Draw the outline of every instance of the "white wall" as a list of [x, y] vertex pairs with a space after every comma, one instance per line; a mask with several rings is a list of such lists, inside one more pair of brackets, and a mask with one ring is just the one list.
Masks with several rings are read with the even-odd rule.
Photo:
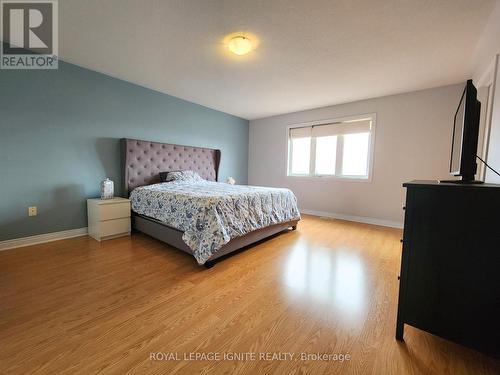
[[[500, 168], [500, 67], [496, 60], [496, 55], [500, 53], [500, 1], [498, 1], [490, 17], [478, 42], [474, 57], [475, 65], [473, 77], [475, 83], [480, 89], [482, 85], [493, 83], [494, 87], [493, 91], [492, 104], [491, 122], [489, 136], [489, 145], [487, 153], [487, 163], [498, 171]], [[486, 170], [486, 182], [500, 183], [500, 177], [489, 170]]]
[[500, 52], [500, 0], [497, 0], [497, 3], [484, 27], [483, 31], [478, 40], [477, 46], [473, 56], [474, 68], [473, 76], [474, 80], [478, 80], [484, 72], [488, 69], [496, 54]]
[[[491, 167], [500, 173], [500, 71], [500, 67], [497, 63], [495, 78], [496, 76], [495, 91], [493, 101], [491, 123], [489, 143], [487, 162]], [[488, 169], [487, 168], [485, 181], [492, 183], [500, 183], [500, 177]]]
[[[293, 190], [298, 197], [300, 209], [331, 213], [335, 216], [352, 216], [378, 219], [389, 225], [399, 224], [403, 221], [402, 205], [405, 193], [402, 183], [414, 179], [429, 179], [450, 178], [448, 173], [453, 117], [463, 89], [463, 84], [449, 86], [310, 110], [250, 121], [249, 140], [249, 184], [256, 185], [287, 187]], [[355, 115], [375, 112], [377, 116], [375, 143], [373, 177], [372, 182], [334, 180], [326, 178], [317, 179], [286, 176], [286, 160], [287, 156], [286, 127], [297, 123]]]

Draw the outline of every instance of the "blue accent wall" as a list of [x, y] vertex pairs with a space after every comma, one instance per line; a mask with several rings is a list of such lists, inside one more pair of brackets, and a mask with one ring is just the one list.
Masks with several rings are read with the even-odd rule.
[[[59, 70], [0, 70], [0, 240], [4, 240], [83, 227], [87, 226], [86, 198], [99, 196], [99, 183], [107, 176], [115, 182], [115, 194], [120, 195], [122, 178], [119, 139], [124, 137], [221, 149], [222, 155], [219, 180], [224, 181], [229, 176], [234, 176], [239, 183], [246, 183], [248, 163], [248, 121], [67, 63], [59, 62]], [[28, 217], [28, 206], [38, 206], [38, 217]]]

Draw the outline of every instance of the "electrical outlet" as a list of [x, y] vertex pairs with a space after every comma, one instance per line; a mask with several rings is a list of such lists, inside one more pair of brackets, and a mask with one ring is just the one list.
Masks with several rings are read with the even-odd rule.
[[33, 207], [28, 207], [28, 214], [30, 217], [33, 216], [37, 216], [37, 207], [35, 206], [31, 206]]

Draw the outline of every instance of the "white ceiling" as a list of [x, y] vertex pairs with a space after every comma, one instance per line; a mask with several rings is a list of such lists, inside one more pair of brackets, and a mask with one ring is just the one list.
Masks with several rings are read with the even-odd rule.
[[[250, 0], [243, 1], [216, 0], [59, 0], [60, 24], [60, 56], [64, 60], [203, 105], [248, 119], [253, 119], [311, 108], [455, 83], [470, 78], [474, 48], [495, 2], [491, 0]], [[222, 42], [224, 36], [235, 31], [249, 32], [258, 36], [260, 45], [250, 55], [238, 57], [228, 53]]]

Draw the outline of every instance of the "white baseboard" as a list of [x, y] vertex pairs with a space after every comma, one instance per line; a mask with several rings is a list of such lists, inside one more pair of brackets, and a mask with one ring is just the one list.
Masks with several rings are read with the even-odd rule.
[[383, 226], [397, 228], [403, 228], [403, 222], [392, 221], [383, 219], [369, 217], [365, 217], [352, 215], [341, 214], [328, 212], [305, 209], [300, 209], [301, 213], [317, 216], [331, 218], [363, 223]]
[[20, 238], [2, 241], [0, 241], [0, 251], [5, 250], [27, 246], [43, 243], [65, 239], [87, 235], [88, 232], [87, 227], [57, 232], [43, 234]]
[[[87, 227], [81, 228], [44, 234], [20, 238], [2, 241], [0, 241], [0, 251], [38, 244], [76, 237], [87, 235], [88, 233]], [[369, 217], [365, 217], [335, 213], [305, 209], [300, 209], [301, 213], [310, 215], [344, 220], [370, 224], [398, 228], [403, 228], [403, 223], [399, 222], [376, 218]]]

